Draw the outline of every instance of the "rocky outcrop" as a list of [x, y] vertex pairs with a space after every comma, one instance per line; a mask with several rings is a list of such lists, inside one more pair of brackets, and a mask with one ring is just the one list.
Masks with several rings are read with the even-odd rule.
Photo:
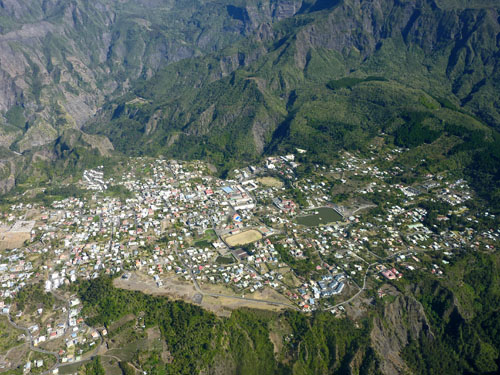
[[0, 194], [6, 193], [14, 187], [16, 180], [16, 176], [22, 168], [24, 163], [24, 158], [20, 155], [7, 149], [6, 147], [0, 146]]
[[[81, 128], [107, 100], [125, 94], [137, 80], [154, 76], [160, 69], [174, 62], [223, 48], [259, 28], [269, 33], [272, 22], [293, 16], [299, 10], [302, 0], [284, 0], [257, 2], [251, 1], [241, 8], [229, 5], [230, 1], [225, 2], [166, 0], [126, 0], [115, 2], [104, 0], [89, 1], [77, 0], [69, 2], [55, 0], [0, 0], [0, 99], [0, 122], [1, 145], [26, 154], [33, 153], [51, 159], [52, 150], [45, 152], [40, 148], [49, 147], [69, 128]], [[256, 57], [236, 53], [221, 61], [221, 72], [212, 78], [218, 80]], [[27, 126], [14, 128], [1, 115], [15, 106], [22, 108]], [[83, 136], [79, 140], [105, 155], [111, 153], [112, 145], [101, 137]], [[148, 134], [156, 129], [157, 120], [153, 119], [147, 124]], [[12, 179], [4, 186], [12, 187]]]
[[22, 134], [22, 131], [12, 126], [8, 126], [4, 124], [0, 124], [0, 146], [9, 149], [12, 144], [18, 139], [19, 139]]
[[18, 147], [20, 152], [22, 153], [30, 149], [35, 148], [49, 144], [57, 138], [58, 132], [49, 124], [39, 119], [36, 124], [32, 127], [30, 127], [23, 137], [21, 141], [18, 142]]
[[381, 372], [388, 375], [404, 374], [411, 373], [401, 356], [401, 351], [410, 343], [408, 342], [418, 340], [422, 335], [432, 339], [432, 333], [422, 305], [415, 298], [397, 293], [394, 301], [386, 305], [382, 316], [374, 318], [373, 322], [374, 326], [371, 335], [372, 344], [376, 351], [380, 359]]
[[[411, 1], [381, 0], [367, 1], [353, 0], [340, 2], [321, 22], [315, 22], [301, 29], [297, 36], [296, 50], [295, 54], [297, 65], [302, 69], [306, 66], [308, 53], [313, 49], [322, 48], [335, 51], [346, 57], [354, 51], [360, 54], [361, 59], [366, 59], [373, 55], [387, 42], [406, 46], [405, 48], [420, 48], [424, 54], [431, 55], [435, 54], [443, 70], [450, 82], [450, 89], [461, 98], [463, 104], [473, 104], [486, 122], [499, 128], [500, 104], [499, 98], [490, 94], [497, 83], [500, 76], [499, 44], [500, 26], [498, 19], [498, 8], [486, 4], [482, 10], [457, 8], [457, 4], [442, 0], [438, 6], [434, 1], [424, 0]], [[494, 103], [490, 106], [485, 106], [486, 101]], [[438, 57], [440, 49], [444, 55]]]
[[64, 151], [69, 151], [77, 147], [83, 147], [97, 153], [98, 155], [105, 156], [109, 156], [114, 149], [110, 141], [105, 137], [87, 134], [77, 129], [68, 129], [61, 134], [54, 142], [54, 149], [55, 157], [61, 157]]
[[303, 0], [276, 0], [278, 1], [260, 2], [256, 3], [251, 1], [245, 6], [228, 5], [226, 8], [229, 16], [238, 21], [249, 31], [254, 30], [263, 24], [268, 24], [288, 18], [292, 17], [300, 11], [304, 2]]

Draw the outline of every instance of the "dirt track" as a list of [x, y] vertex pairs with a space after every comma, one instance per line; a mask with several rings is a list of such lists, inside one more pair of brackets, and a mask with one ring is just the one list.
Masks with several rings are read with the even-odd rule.
[[262, 235], [259, 231], [252, 229], [233, 235], [224, 238], [224, 240], [228, 245], [232, 247], [244, 245], [257, 241], [261, 239], [262, 239]]
[[[249, 300], [252, 299], [286, 304], [290, 302], [286, 298], [275, 291], [267, 288], [262, 291], [244, 295], [245, 299], [240, 299], [243, 295], [237, 295], [231, 292], [226, 288], [209, 284], [205, 284], [202, 289], [209, 294], [222, 294], [219, 296], [204, 295], [202, 299], [201, 306], [219, 315], [224, 316], [230, 315], [231, 310], [244, 307], [277, 311], [287, 307], [285, 306], [275, 305]], [[138, 273], [131, 273], [131, 277], [127, 280], [119, 278], [114, 280], [114, 286], [122, 289], [139, 291], [148, 294], [160, 296], [166, 296], [176, 299], [181, 299], [186, 301], [192, 303], [195, 297], [198, 293], [191, 281], [184, 281], [175, 276], [162, 277], [163, 285], [159, 288], [151, 277]]]

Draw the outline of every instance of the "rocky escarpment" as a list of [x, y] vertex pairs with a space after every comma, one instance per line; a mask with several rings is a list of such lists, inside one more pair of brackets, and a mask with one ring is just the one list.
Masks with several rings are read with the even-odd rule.
[[[37, 0], [1, 0], [0, 5], [0, 126], [0, 134], [10, 134], [0, 141], [4, 147], [28, 155], [31, 151], [40, 153], [42, 147], [48, 147], [41, 153], [51, 155], [50, 146], [65, 130], [81, 128], [107, 100], [126, 93], [137, 80], [151, 77], [161, 68], [174, 62], [218, 50], [244, 37], [255, 29], [293, 15], [300, 9], [303, 0], [253, 1], [241, 2], [233, 1], [127, 0], [118, 2], [106, 0], [87, 1]], [[21, 113], [22, 121], [13, 121], [12, 112]], [[227, 64], [239, 66], [240, 62], [229, 59]]]
[[[252, 2], [228, 6], [227, 12], [235, 22], [250, 25], [278, 14], [277, 18], [292, 16], [288, 21], [275, 24], [261, 23], [244, 42], [216, 53], [190, 59], [171, 65], [134, 92], [148, 102], [139, 108], [134, 107], [119, 113], [105, 108], [87, 130], [110, 137], [115, 146], [123, 152], [145, 150], [182, 158], [209, 154], [220, 161], [239, 154], [248, 162], [288, 141], [297, 133], [293, 146], [304, 148], [317, 146], [317, 141], [304, 141], [303, 129], [311, 126], [313, 114], [324, 113], [315, 123], [318, 128], [331, 123], [331, 132], [322, 130], [320, 138], [329, 133], [332, 142], [343, 146], [394, 120], [403, 109], [428, 110], [445, 103], [450, 109], [480, 117], [495, 127], [500, 127], [500, 99], [495, 88], [500, 80], [497, 39], [500, 29], [494, 8], [466, 9], [456, 7], [448, 0], [441, 1], [439, 6], [432, 0], [405, 1], [383, 0], [362, 1], [350, 0], [329, 1], [274, 1], [265, 7]], [[345, 91], [327, 92], [328, 83], [333, 79], [374, 76], [379, 80], [369, 80], [374, 87], [360, 85], [355, 89], [366, 93], [354, 93], [348, 83]], [[340, 135], [338, 129], [347, 123], [350, 130], [366, 127], [351, 137]], [[428, 108], [422, 105], [420, 97], [430, 95], [441, 100]], [[137, 133], [124, 143], [125, 127]], [[116, 100], [125, 109], [131, 97]], [[149, 124], [154, 113], [154, 126], [144, 130], [144, 124]], [[317, 129], [310, 128], [306, 135], [315, 134]], [[352, 114], [358, 110], [358, 119]]]
[[396, 295], [393, 302], [386, 304], [382, 315], [375, 318], [373, 322], [374, 326], [371, 335], [372, 344], [376, 351], [380, 359], [381, 370], [384, 374], [391, 375], [410, 373], [409, 369], [401, 356], [402, 350], [412, 341], [418, 340], [422, 336], [432, 339], [433, 335], [429, 323], [424, 312], [424, 308], [417, 300], [412, 297], [403, 295], [393, 290], [392, 293]]
[[222, 48], [262, 25], [296, 15], [302, 4], [302, 0], [287, 0], [256, 2], [250, 0], [242, 7], [231, 5], [232, 1], [222, 2], [202, 1], [186, 2], [177, 0], [161, 1], [146, 0], [114, 2], [99, 0], [94, 2], [74, 1], [9, 0], [0, 2], [0, 14], [5, 20], [0, 21], [0, 110], [6, 111], [16, 105], [22, 105], [29, 117], [41, 117], [47, 122], [51, 116], [50, 110], [57, 100], [79, 126], [92, 116], [108, 95], [124, 93], [137, 78], [150, 78], [161, 66]]
[[25, 166], [25, 159], [20, 155], [7, 149], [6, 147], [0, 146], [0, 194], [6, 193], [12, 189], [15, 185], [16, 177], [21, 169]]

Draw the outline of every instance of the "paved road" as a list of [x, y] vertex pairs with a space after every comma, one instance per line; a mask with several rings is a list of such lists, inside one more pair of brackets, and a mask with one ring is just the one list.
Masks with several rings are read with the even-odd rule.
[[17, 325], [16, 323], [12, 321], [10, 314], [7, 314], [8, 322], [16, 329], [24, 331], [29, 341], [30, 350], [41, 353], [55, 356], [56, 360], [56, 362], [52, 368], [44, 372], [44, 374], [47, 374], [53, 371], [57, 366], [60, 361], [60, 357], [58, 353], [57, 352], [53, 352], [41, 349], [33, 345], [33, 339], [30, 331], [28, 328]]
[[[366, 288], [366, 281], [368, 273], [371, 267], [375, 265], [381, 263], [379, 262], [376, 262], [372, 263], [367, 266], [363, 280], [363, 284], [359, 291], [353, 296], [347, 300], [339, 303], [326, 309], [330, 311], [337, 307], [344, 305], [349, 303], [358, 297]], [[406, 249], [393, 254], [389, 256], [382, 259], [380, 260], [385, 261], [386, 261], [399, 255], [405, 253], [413, 252], [415, 250], [412, 250]], [[362, 259], [362, 258], [356, 255], [358, 257]]]
[[347, 300], [346, 300], [335, 305], [327, 309], [327, 310], [331, 310], [335, 308], [349, 303], [358, 297], [366, 288], [366, 282], [367, 276], [369, 269], [374, 265], [378, 263], [376, 262], [377, 263], [372, 263], [368, 265], [363, 279], [363, 284], [362, 286], [356, 294]]
[[202, 290], [197, 280], [190, 267], [185, 263], [183, 259], [178, 252], [177, 246], [174, 249], [177, 255], [182, 262], [184, 267], [189, 270], [189, 273], [194, 285], [197, 292], [203, 296], [218, 297], [228, 298], [233, 299], [247, 301], [257, 303], [261, 303], [276, 306], [281, 306], [291, 308], [295, 310], [299, 310], [299, 308], [294, 305], [286, 303], [256, 299], [231, 295], [220, 294], [216, 293], [208, 293]]

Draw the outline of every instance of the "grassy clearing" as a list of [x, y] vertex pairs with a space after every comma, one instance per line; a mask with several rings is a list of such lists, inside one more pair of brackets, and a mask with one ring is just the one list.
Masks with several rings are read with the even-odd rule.
[[229, 264], [233, 264], [234, 262], [234, 258], [230, 257], [219, 256], [216, 260], [216, 263], [225, 265]]
[[78, 369], [88, 362], [89, 361], [84, 361], [86, 362], [81, 362], [67, 365], [65, 366], [61, 366], [59, 369], [59, 374], [62, 375], [66, 375], [78, 373]]
[[205, 231], [204, 236], [199, 239], [195, 241], [194, 246], [196, 246], [202, 248], [209, 248], [212, 246], [212, 242], [216, 241], [217, 240], [217, 236], [214, 230], [210, 229]]
[[164, 349], [163, 344], [158, 334], [156, 338], [154, 335], [147, 335], [154, 337], [131, 341], [126, 344], [121, 344], [120, 347], [111, 349], [106, 352], [103, 356], [105, 358], [112, 358], [116, 360], [119, 359], [122, 361], [131, 362], [136, 356], [138, 354], [142, 352], [157, 352], [161, 353]]
[[262, 239], [262, 234], [256, 230], [249, 230], [244, 232], [243, 232], [230, 236], [229, 236], [224, 239], [227, 244], [232, 247], [244, 245], [257, 241], [261, 239]]
[[276, 178], [272, 177], [260, 177], [262, 178], [258, 178], [257, 181], [264, 186], [281, 188], [283, 186], [283, 182]]
[[18, 341], [17, 339], [19, 335], [23, 333], [21, 330], [17, 330], [8, 323], [8, 319], [4, 316], [0, 316], [0, 352], [3, 353], [14, 347], [23, 343], [23, 340]]

